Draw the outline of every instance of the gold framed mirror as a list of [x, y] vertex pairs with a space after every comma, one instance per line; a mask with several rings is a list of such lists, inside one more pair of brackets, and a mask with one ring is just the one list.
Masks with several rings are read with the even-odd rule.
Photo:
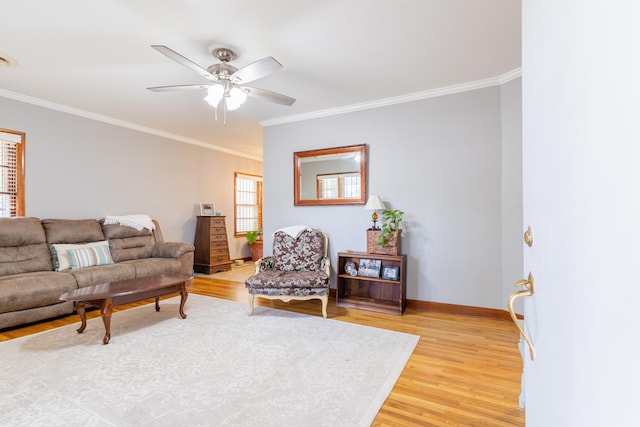
[[322, 149], [294, 152], [294, 206], [301, 206], [365, 204], [366, 200], [367, 145], [365, 144]]

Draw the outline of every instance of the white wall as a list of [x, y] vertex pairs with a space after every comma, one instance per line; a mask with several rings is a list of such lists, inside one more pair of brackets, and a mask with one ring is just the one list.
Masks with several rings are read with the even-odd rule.
[[26, 132], [26, 215], [44, 218], [101, 218], [107, 215], [145, 213], [159, 220], [166, 240], [193, 242], [198, 202], [214, 201], [217, 209], [226, 215], [231, 258], [249, 256], [246, 239], [233, 239], [233, 205], [234, 171], [261, 175], [263, 166], [260, 162], [208, 149], [25, 103], [0, 97], [0, 127]]
[[[502, 223], [503, 215], [513, 215], [513, 209], [503, 206], [503, 193], [516, 197], [501, 184], [515, 178], [509, 175], [519, 173], [515, 168], [503, 168], [502, 115], [502, 94], [500, 86], [341, 115], [267, 127], [264, 132], [264, 159], [265, 205], [264, 212], [265, 254], [271, 244], [271, 233], [279, 227], [301, 223], [322, 229], [329, 234], [332, 262], [335, 266], [338, 250], [366, 251], [366, 230], [370, 225], [370, 213], [361, 206], [293, 206], [293, 152], [298, 151], [366, 143], [369, 147], [368, 193], [380, 195], [390, 208], [398, 208], [406, 212], [402, 247], [408, 256], [407, 295], [409, 299], [504, 309], [502, 237], [505, 231]], [[518, 156], [511, 152], [506, 155], [512, 159]], [[511, 101], [515, 90], [506, 95]]]

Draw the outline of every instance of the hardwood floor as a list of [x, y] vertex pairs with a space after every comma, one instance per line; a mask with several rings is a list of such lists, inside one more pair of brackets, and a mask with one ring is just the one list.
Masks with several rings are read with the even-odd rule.
[[[335, 300], [330, 299], [328, 314], [331, 319], [416, 334], [422, 337], [399, 379], [375, 419], [373, 426], [525, 426], [524, 413], [518, 406], [522, 362], [517, 348], [518, 332], [510, 321], [408, 309], [403, 317], [335, 306]], [[196, 277], [190, 291], [198, 294], [245, 302], [247, 297], [244, 284]], [[77, 314], [18, 328], [0, 331], [0, 342], [69, 324], [79, 323]], [[320, 300], [287, 302], [259, 300], [257, 304], [321, 317]], [[117, 307], [115, 311], [149, 303], [148, 300]], [[99, 312], [95, 310], [87, 313], [88, 318], [99, 317]]]

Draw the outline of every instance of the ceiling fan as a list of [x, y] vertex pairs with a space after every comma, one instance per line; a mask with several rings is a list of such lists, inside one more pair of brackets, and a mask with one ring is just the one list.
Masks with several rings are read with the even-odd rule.
[[216, 44], [209, 48], [210, 53], [222, 62], [214, 64], [205, 69], [173, 50], [163, 45], [152, 45], [151, 47], [162, 54], [195, 72], [209, 81], [209, 83], [150, 87], [146, 89], [153, 91], [192, 90], [209, 89], [205, 100], [216, 109], [216, 119], [217, 117], [217, 109], [221, 103], [226, 121], [226, 110], [236, 110], [245, 101], [247, 96], [272, 102], [287, 106], [291, 106], [296, 100], [288, 96], [279, 93], [243, 85], [266, 76], [283, 67], [279, 62], [270, 56], [256, 61], [239, 69], [228, 63], [237, 57], [236, 53], [228, 46]]

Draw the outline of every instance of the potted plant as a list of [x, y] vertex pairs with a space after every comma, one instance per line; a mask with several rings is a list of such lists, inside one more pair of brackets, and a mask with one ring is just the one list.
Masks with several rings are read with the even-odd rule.
[[254, 262], [262, 258], [263, 254], [263, 248], [262, 233], [260, 229], [256, 231], [248, 231], [246, 234], [246, 238], [250, 248], [251, 253], [251, 257]]
[[404, 212], [398, 209], [389, 209], [382, 212], [383, 219], [380, 230], [367, 230], [367, 251], [370, 253], [376, 253], [392, 255], [399, 255], [401, 251], [401, 235], [402, 229], [399, 228], [403, 220]]

